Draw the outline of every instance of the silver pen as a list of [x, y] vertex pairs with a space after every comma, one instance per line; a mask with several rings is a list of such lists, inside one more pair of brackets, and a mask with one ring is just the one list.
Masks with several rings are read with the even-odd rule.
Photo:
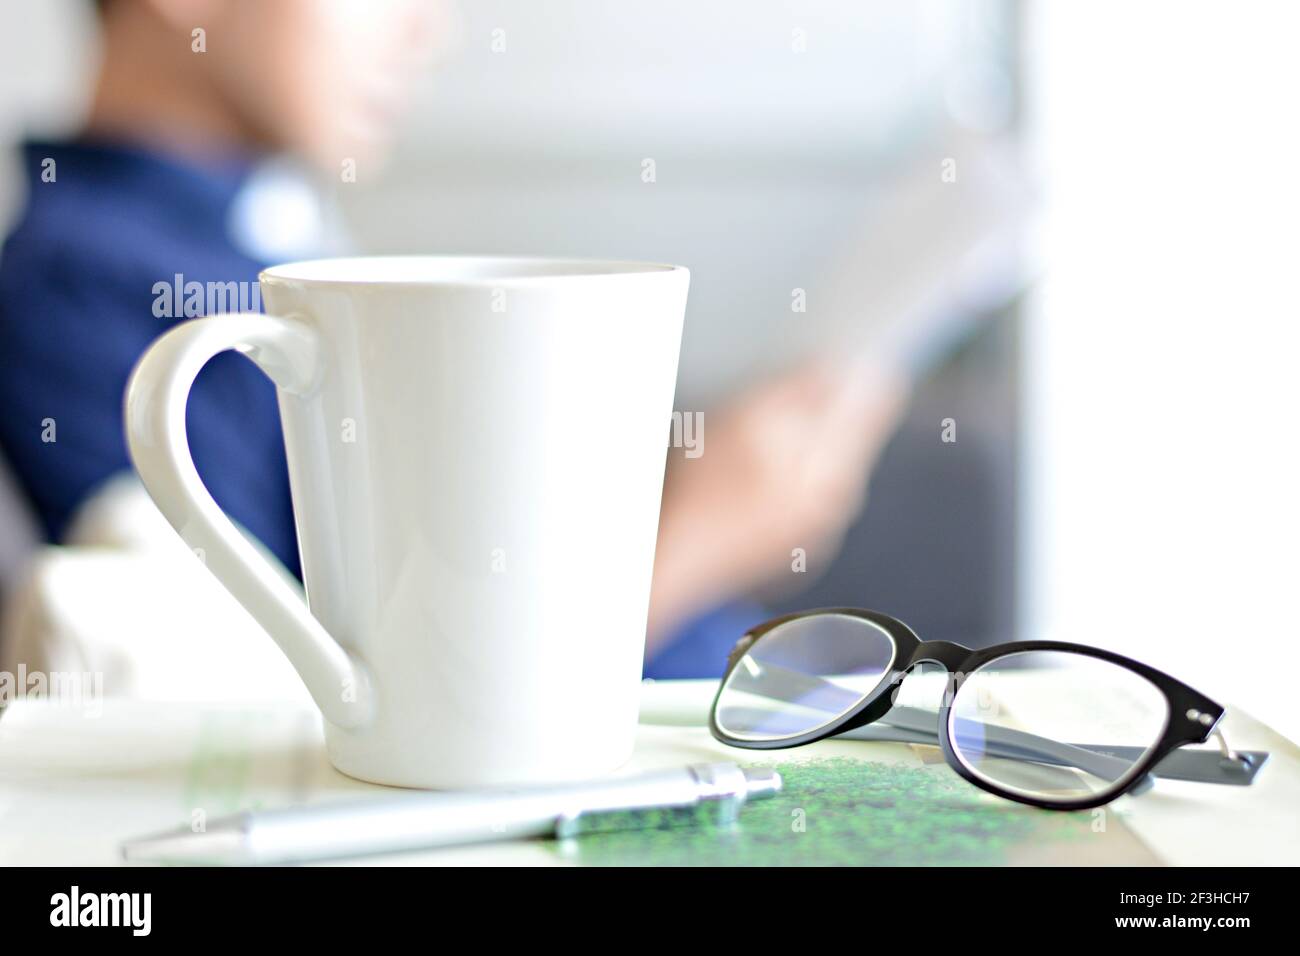
[[709, 763], [576, 784], [559, 784], [517, 789], [422, 793], [266, 811], [248, 811], [213, 821], [200, 831], [185, 828], [129, 841], [122, 845], [123, 858], [130, 862], [188, 863], [240, 865], [289, 863], [464, 844], [548, 836], [566, 838], [594, 830], [633, 828], [654, 820], [653, 810], [691, 816], [702, 812], [724, 822], [733, 819], [747, 799], [775, 795], [781, 788], [781, 776], [771, 769], [743, 769], [732, 763]]

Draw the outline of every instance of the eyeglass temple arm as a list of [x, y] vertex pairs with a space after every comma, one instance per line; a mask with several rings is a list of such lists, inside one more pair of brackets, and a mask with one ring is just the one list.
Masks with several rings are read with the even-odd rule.
[[[1125, 776], [1132, 767], [1133, 761], [1094, 752], [1081, 746], [1055, 741], [1014, 729], [972, 721], [977, 727], [981, 746], [991, 756], [1075, 768], [1085, 771], [1100, 779], [1114, 782]], [[894, 707], [881, 719], [888, 724], [915, 732], [921, 729], [914, 724], [925, 718], [930, 728], [929, 742], [937, 743], [936, 715], [910, 708]], [[1151, 785], [1149, 781], [1144, 781], [1141, 789], [1145, 790]]]
[[[1119, 780], [1131, 767], [1133, 762], [1006, 728], [989, 725], [980, 725], [983, 746], [990, 755], [1002, 757], [1078, 768], [1107, 781]], [[744, 687], [748, 676], [756, 686], [751, 691], [763, 696], [833, 713], [843, 712], [858, 702], [862, 695], [826, 680], [765, 661], [756, 665], [762, 673], [733, 674], [732, 684]], [[927, 733], [926, 743], [937, 744], [936, 716], [921, 710], [894, 706], [881, 720], [910, 731]], [[877, 736], [866, 736], [859, 739], [890, 739]], [[851, 737], [859, 731], [851, 731], [839, 736]], [[869, 729], [871, 724], [857, 730]]]
[[[990, 755], [1074, 767], [1111, 782], [1122, 777], [1145, 748], [1062, 743], [1010, 728], [982, 725], [983, 741]], [[1217, 752], [1174, 750], [1150, 772], [1161, 778], [1210, 783], [1245, 785], [1251, 783], [1256, 772], [1268, 758], [1268, 752], [1236, 752], [1237, 759], [1229, 759]], [[808, 699], [813, 693], [837, 699], [836, 712], [849, 708], [860, 699], [860, 695], [825, 679], [808, 675], [768, 662], [762, 662], [762, 696], [815, 707]], [[937, 715], [922, 709], [894, 706], [877, 722], [837, 735], [844, 738], [898, 742], [936, 744], [938, 740]], [[1149, 774], [1132, 789], [1136, 795], [1146, 791], [1153, 783]]]
[[[1101, 767], [1094, 768], [1083, 763], [1098, 757], [1111, 757], [1126, 770], [1141, 755], [1145, 748], [1130, 746], [1106, 746], [1091, 744], [1065, 744], [1013, 729], [984, 725], [982, 730], [991, 755], [1075, 767], [1096, 774]], [[1233, 785], [1248, 785], [1270, 754], [1260, 751], [1235, 751], [1231, 758], [1218, 751], [1177, 749], [1165, 756], [1150, 772], [1156, 777], [1194, 782]], [[837, 735], [841, 738], [927, 744], [937, 743], [936, 714], [921, 709], [895, 706], [879, 722]], [[1099, 774], [1109, 780], [1117, 777]]]

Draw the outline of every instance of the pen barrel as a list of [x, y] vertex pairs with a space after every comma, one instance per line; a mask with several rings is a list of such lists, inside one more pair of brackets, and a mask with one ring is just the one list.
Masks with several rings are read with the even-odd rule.
[[552, 835], [580, 818], [603, 813], [689, 807], [706, 798], [743, 799], [743, 794], [718, 791], [686, 767], [584, 784], [513, 790], [423, 794], [378, 802], [353, 802], [263, 813], [248, 818], [246, 832], [248, 862], [268, 863], [301, 861]]

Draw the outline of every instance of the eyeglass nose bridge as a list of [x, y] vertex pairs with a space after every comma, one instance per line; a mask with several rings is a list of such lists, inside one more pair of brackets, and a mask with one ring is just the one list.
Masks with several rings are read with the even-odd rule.
[[891, 675], [883, 679], [874, 695], [881, 697], [886, 697], [892, 702], [896, 701], [907, 678], [923, 665], [936, 665], [946, 671], [946, 679], [939, 706], [943, 707], [951, 703], [962, 677], [961, 669], [973, 651], [969, 648], [949, 641], [918, 641], [909, 654], [899, 656], [891, 670]]
[[936, 664], [946, 669], [951, 677], [958, 676], [960, 669], [973, 652], [970, 648], [949, 641], [927, 641], [918, 643], [905, 662], [901, 663], [899, 670], [908, 671], [921, 664]]

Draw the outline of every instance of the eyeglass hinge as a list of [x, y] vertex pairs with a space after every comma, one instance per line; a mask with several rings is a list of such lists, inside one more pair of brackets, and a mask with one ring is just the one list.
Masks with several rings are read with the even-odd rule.
[[1221, 729], [1216, 727], [1211, 735], [1216, 739], [1225, 762], [1232, 764], [1236, 768], [1248, 768], [1254, 763], [1249, 754], [1236, 751], [1229, 745]]
[[1247, 768], [1253, 765], [1252, 758], [1247, 754], [1236, 751], [1229, 745], [1213, 714], [1193, 708], [1186, 712], [1187, 718], [1208, 728], [1213, 727], [1208, 736], [1215, 739], [1226, 764], [1234, 769]]

